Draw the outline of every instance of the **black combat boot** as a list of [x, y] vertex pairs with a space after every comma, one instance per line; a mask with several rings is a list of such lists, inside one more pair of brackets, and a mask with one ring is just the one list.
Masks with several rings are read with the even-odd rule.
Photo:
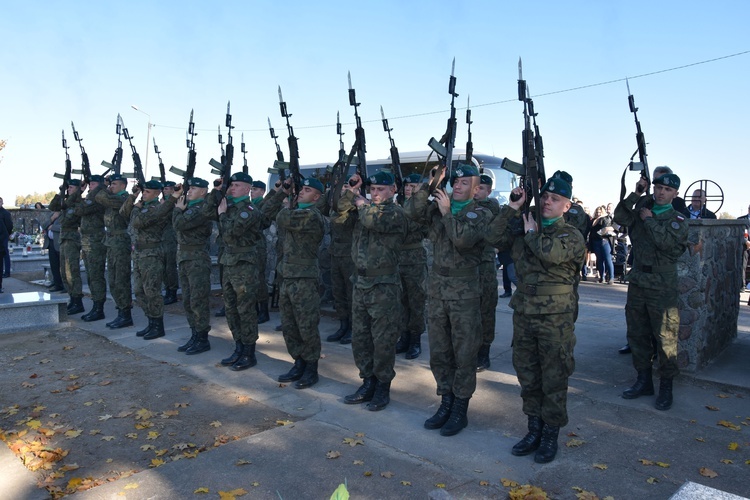
[[70, 315], [78, 314], [84, 312], [85, 310], [82, 300], [82, 297], [71, 297], [71, 300], [67, 308], [67, 314]]
[[191, 336], [188, 341], [184, 344], [179, 346], [177, 349], [178, 352], [186, 352], [195, 342], [197, 338], [197, 334], [195, 330], [196, 329], [191, 328]]
[[105, 326], [109, 328], [112, 328], [112, 325], [116, 323], [120, 318], [121, 320], [122, 313], [121, 309], [117, 308], [118, 314], [116, 318], [111, 321], [106, 323]]
[[152, 340], [161, 337], [165, 336], [163, 317], [159, 317], [157, 318], [153, 318], [154, 325], [153, 325], [152, 329], [143, 336], [143, 340]]
[[145, 336], [148, 333], [152, 330], [154, 326], [154, 322], [153, 318], [148, 318], [148, 325], [143, 329], [136, 332], [136, 336], [141, 337]]
[[203, 332], [198, 332], [196, 335], [196, 339], [191, 347], [186, 350], [186, 355], [193, 355], [208, 351], [211, 349], [210, 343], [208, 339], [208, 331]]
[[268, 304], [268, 300], [263, 300], [265, 301], [260, 301], [256, 303], [257, 311], [258, 312], [257, 317], [257, 323], [262, 324], [268, 322], [270, 319]]
[[243, 346], [242, 342], [238, 340], [235, 345], [235, 349], [233, 353], [228, 357], [221, 360], [220, 363], [223, 366], [230, 366], [234, 364], [238, 360], [241, 355], [243, 350]]
[[424, 427], [428, 429], [438, 429], [443, 427], [450, 417], [452, 407], [455, 399], [453, 393], [449, 393], [441, 396], [441, 403], [436, 413], [424, 422]]
[[178, 301], [177, 296], [177, 290], [166, 290], [164, 295], [163, 300], [164, 305], [169, 305], [177, 302]]
[[654, 395], [654, 389], [652, 377], [652, 372], [651, 368], [645, 369], [647, 370], [638, 371], [637, 379], [633, 386], [623, 392], [622, 397], [626, 399], [634, 399], [640, 396]]
[[662, 377], [660, 380], [659, 394], [658, 395], [655, 404], [655, 408], [659, 410], [667, 410], [671, 408], [673, 400], [672, 390], [673, 386], [673, 382], [672, 378], [668, 378]]
[[292, 367], [287, 373], [280, 375], [277, 379], [278, 381], [283, 383], [296, 381], [301, 379], [305, 370], [306, 362], [301, 358], [297, 358], [294, 363]]
[[477, 364], [476, 371], [480, 372], [490, 368], [490, 345], [482, 345], [479, 350], [477, 356]]
[[379, 411], [385, 408], [389, 404], [390, 400], [389, 396], [391, 383], [389, 382], [383, 382], [377, 381], [375, 391], [373, 397], [366, 407], [370, 411]]
[[538, 449], [541, 441], [542, 436], [543, 422], [540, 416], [528, 415], [528, 432], [512, 449], [512, 454], [516, 456], [525, 456]]
[[351, 322], [349, 322], [348, 327], [348, 328], [341, 339], [340, 339], [339, 343], [343, 345], [351, 344], [352, 342], [352, 331]]
[[443, 436], [452, 436], [458, 433], [468, 425], [467, 410], [468, 410], [469, 398], [461, 398], [455, 397], [450, 416], [447, 422], [442, 427], [439, 433]]
[[401, 334], [395, 346], [395, 350], [396, 354], [404, 353], [408, 350], [410, 343], [411, 338], [409, 333], [406, 332]]
[[409, 360], [418, 358], [421, 353], [421, 333], [417, 334], [412, 333], [410, 337], [410, 341], [408, 349], [405, 355], [405, 359]]
[[255, 354], [255, 350], [256, 344], [255, 343], [248, 345], [243, 345], [243, 349], [241, 354], [237, 361], [229, 368], [235, 371], [239, 371], [247, 369], [256, 365], [257, 361]]
[[344, 402], [347, 404], [358, 404], [371, 401], [373, 398], [376, 386], [377, 379], [373, 376], [364, 379], [362, 384], [355, 393], [344, 397]]
[[83, 321], [90, 322], [105, 319], [105, 316], [103, 308], [104, 306], [104, 301], [95, 301], [92, 310], [81, 318]]
[[298, 389], [304, 389], [310, 387], [314, 385], [319, 381], [318, 370], [318, 361], [305, 362], [305, 366], [303, 375], [299, 380], [295, 382], [294, 387]]
[[118, 317], [113, 322], [109, 324], [109, 328], [113, 329], [117, 329], [126, 327], [133, 326], [133, 322], [130, 307], [125, 309], [121, 309]]
[[537, 463], [546, 463], [551, 462], [555, 458], [558, 448], [558, 444], [557, 442], [560, 428], [557, 426], [552, 426], [546, 423], [544, 423], [542, 430], [540, 442], [539, 446], [535, 454], [534, 461]]
[[339, 342], [351, 328], [350, 319], [347, 317], [340, 319], [340, 326], [338, 330], [326, 338], [326, 341], [331, 342]]
[[221, 306], [223, 307], [218, 311], [215, 313], [215, 317], [225, 317], [226, 315], [226, 310], [225, 306]]

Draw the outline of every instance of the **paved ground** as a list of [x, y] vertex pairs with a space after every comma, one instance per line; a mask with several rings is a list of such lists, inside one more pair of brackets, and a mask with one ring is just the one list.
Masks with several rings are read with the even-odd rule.
[[[510, 360], [511, 312], [502, 298], [497, 310], [497, 337], [492, 349], [492, 368], [478, 376], [478, 388], [469, 408], [469, 427], [455, 437], [445, 438], [421, 426], [439, 404], [425, 352], [416, 362], [399, 359], [389, 407], [380, 413], [342, 404], [342, 397], [354, 391], [359, 383], [349, 347], [324, 342], [319, 384], [302, 392], [274, 380], [291, 366], [280, 334], [273, 330], [279, 314], [261, 328], [257, 367], [237, 374], [217, 364], [233, 347], [224, 319], [216, 320], [211, 335], [212, 351], [196, 356], [184, 356], [174, 349], [190, 335], [179, 303], [166, 309], [167, 337], [148, 342], [134, 336], [135, 328], [109, 331], [101, 321], [90, 325], [73, 317], [72, 327], [60, 331], [11, 334], [0, 339], [4, 374], [0, 387], [3, 410], [17, 404], [17, 411], [47, 426], [52, 403], [67, 429], [82, 430], [82, 435], [60, 442], [70, 453], [51, 470], [74, 463], [81, 469], [65, 471], [55, 485], [79, 477], [89, 489], [74, 494], [82, 498], [198, 498], [202, 487], [208, 489], [207, 499], [242, 488], [249, 493], [245, 498], [328, 498], [340, 483], [346, 483], [352, 498], [423, 498], [442, 488], [456, 498], [506, 498], [514, 483], [535, 485], [554, 498], [576, 498], [583, 490], [604, 498], [668, 498], [687, 480], [739, 495], [750, 496], [750, 369], [750, 308], [742, 307], [738, 339], [720, 359], [694, 376], [682, 376], [675, 383], [675, 406], [665, 413], [653, 409], [653, 397], [627, 401], [618, 396], [635, 378], [628, 356], [616, 354], [624, 342], [625, 286], [581, 283], [581, 313], [577, 324], [576, 371], [570, 381], [569, 410], [571, 423], [564, 429], [559, 456], [552, 464], [537, 465], [531, 457], [512, 457], [510, 447], [526, 432], [518, 386]], [[160, 426], [155, 448], [140, 452], [151, 429], [136, 430], [138, 451], [124, 451], [110, 463], [115, 448], [132, 447], [123, 427], [111, 430], [120, 445], [110, 448], [89, 437], [88, 445], [74, 446], [71, 442], [107, 425], [117, 416], [106, 420], [91, 419], [79, 403], [100, 400], [121, 412], [134, 412], [122, 419], [137, 426], [137, 411], [146, 408], [154, 413], [178, 410], [179, 414], [150, 420]], [[27, 471], [7, 447], [0, 447], [0, 498], [48, 498], [47, 491], [37, 486], [51, 471]], [[69, 376], [93, 373], [87, 387], [69, 393], [109, 387], [96, 385], [108, 379], [124, 389], [63, 400], [60, 393], [52, 394], [45, 384], [70, 384]], [[0, 429], [21, 429], [28, 421], [6, 411], [0, 415]], [[156, 467], [148, 467], [163, 442], [170, 458], [187, 451], [186, 459], [170, 459]], [[201, 452], [189, 457], [192, 448], [179, 450], [184, 433], [196, 433], [192, 441]], [[51, 363], [40, 363], [41, 342], [59, 353]], [[337, 321], [324, 316], [319, 327], [323, 338], [337, 328]], [[6, 293], [28, 289], [30, 285], [11, 279], [4, 283]], [[106, 307], [108, 320], [116, 315], [111, 300]], [[20, 386], [19, 373], [35, 387]], [[144, 326], [142, 313], [137, 310], [136, 325]], [[226, 444], [211, 441], [224, 434]], [[29, 369], [38, 375], [28, 380]]]

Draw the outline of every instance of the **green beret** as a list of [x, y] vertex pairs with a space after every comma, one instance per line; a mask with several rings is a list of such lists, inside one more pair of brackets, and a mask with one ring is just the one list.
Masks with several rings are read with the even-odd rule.
[[90, 182], [94, 182], [103, 183], [104, 181], [104, 177], [101, 175], [96, 174], [90, 176]]
[[163, 184], [163, 188], [170, 187], [174, 187], [176, 186], [176, 182], [172, 181], [165, 181]]
[[422, 178], [420, 174], [414, 173], [412, 173], [404, 178], [404, 182], [407, 183], [412, 183], [417, 184], [422, 182]]
[[679, 189], [680, 185], [680, 178], [675, 174], [665, 174], [652, 181], [654, 185], [662, 185], [676, 189]]
[[395, 178], [392, 173], [385, 171], [381, 170], [372, 175], [367, 179], [367, 183], [373, 185], [393, 185], [395, 182]]
[[254, 188], [260, 188], [265, 190], [266, 189], [266, 185], [264, 182], [260, 181], [253, 181], [252, 186]]
[[245, 183], [250, 184], [252, 185], [253, 181], [252, 177], [249, 175], [243, 172], [237, 172], [230, 177], [230, 182], [241, 182]]
[[572, 189], [569, 183], [562, 178], [552, 176], [542, 188], [540, 194], [548, 191], [551, 193], [557, 194], [569, 199], [573, 198], [572, 197]]
[[459, 164], [457, 168], [453, 172], [452, 176], [452, 180], [457, 178], [468, 177], [479, 177], [479, 173], [477, 168], [472, 164]]
[[68, 182], [69, 186], [81, 187], [81, 181], [78, 179], [72, 179]]
[[156, 180], [149, 180], [151, 181], [147, 181], [144, 185], [144, 189], [162, 190], [161, 189], [163, 188], [162, 183]]
[[559, 178], [563, 180], [569, 184], [571, 187], [573, 183], [573, 179], [572, 176], [568, 173], [564, 171], [558, 170], [551, 176], [554, 178]]
[[302, 186], [307, 186], [317, 190], [322, 193], [324, 192], [324, 188], [322, 184], [318, 179], [314, 178], [307, 178], [309, 179], [304, 179], [302, 182]]
[[193, 177], [193, 178], [187, 180], [187, 186], [189, 187], [208, 188], [208, 181], [205, 180], [197, 177]]
[[113, 174], [109, 176], [109, 180], [110, 182], [119, 181], [127, 182], [127, 179], [123, 176], [120, 174]]
[[493, 185], [493, 181], [491, 177], [485, 174], [481, 174], [483, 175], [480, 175], [480, 184], [482, 184], [491, 186]]

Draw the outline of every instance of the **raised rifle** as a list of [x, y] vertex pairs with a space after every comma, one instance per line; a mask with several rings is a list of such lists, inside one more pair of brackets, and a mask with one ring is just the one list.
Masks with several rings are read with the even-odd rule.
[[79, 135], [75, 128], [74, 124], [71, 120], [71, 126], [74, 134], [74, 138], [79, 144], [81, 152], [82, 160], [82, 168], [80, 171], [74, 170], [71, 173], [82, 174], [83, 182], [87, 185], [89, 184], [91, 176], [91, 172], [89, 159], [84, 147], [82, 143], [82, 140]]
[[243, 170], [242, 168], [243, 173], [248, 174], [248, 170], [249, 172], [246, 156], [246, 146], [244, 140], [244, 133], [242, 133], [241, 136], [241, 151], [243, 155]]
[[123, 124], [120, 114], [117, 115], [116, 129], [116, 133], [118, 137], [117, 147], [116, 149], [111, 163], [105, 161], [101, 161], [101, 165], [107, 168], [103, 175], [107, 175], [110, 171], [114, 174], [121, 174], [121, 167], [123, 156], [122, 142], [121, 139]]
[[[342, 130], [340, 119], [340, 112], [338, 110], [337, 112], [336, 132], [339, 137], [339, 149], [338, 158], [334, 165], [330, 169], [330, 173], [331, 191], [328, 199], [329, 207], [335, 210], [334, 203], [333, 190], [339, 184], [339, 180], [343, 174], [346, 163], [347, 156], [343, 140], [343, 135], [345, 134]], [[343, 182], [342, 180], [341, 186], [343, 186]]]
[[[537, 224], [541, 225], [541, 210], [539, 190], [539, 185], [540, 177], [537, 163], [538, 153], [536, 149], [535, 134], [531, 127], [531, 121], [533, 113], [533, 103], [529, 96], [527, 86], [522, 74], [522, 61], [519, 57], [518, 70], [519, 68], [518, 87], [518, 99], [524, 103], [524, 129], [522, 133], [523, 164], [523, 174], [521, 178], [522, 185], [527, 194], [525, 204], [524, 212], [528, 213], [532, 200], [534, 203], [535, 213], [534, 213]], [[519, 198], [511, 194], [511, 201], [515, 201]]]
[[195, 130], [195, 125], [193, 119], [193, 110], [191, 109], [188, 128], [186, 132], [186, 144], [189, 151], [186, 170], [179, 169], [174, 166], [170, 167], [170, 172], [183, 177], [183, 181], [182, 185], [183, 189], [183, 197], [186, 199], [188, 189], [187, 184], [188, 180], [194, 177], [196, 162], [196, 155], [194, 138], [197, 133]]
[[404, 196], [404, 184], [399, 153], [391, 134], [392, 128], [389, 127], [388, 121], [385, 117], [382, 105], [381, 105], [380, 110], [384, 130], [388, 135], [390, 146], [391, 164], [392, 162], [393, 173], [396, 181], [397, 189], [397, 199], [399, 202], [403, 202]]
[[[359, 104], [356, 99], [356, 92], [352, 85], [350, 72], [348, 72], [348, 87], [349, 104], [354, 107], [355, 121], [356, 125], [355, 132], [355, 140], [343, 166], [339, 178], [334, 187], [332, 202], [334, 208], [338, 206], [338, 203], [344, 183], [349, 175], [349, 170], [352, 164], [356, 164], [356, 172], [362, 181], [361, 190], [361, 196], [365, 195], [364, 182], [367, 176], [366, 163], [366, 145], [365, 132], [358, 111]], [[350, 180], [350, 186], [357, 183]]]
[[277, 141], [278, 137], [275, 133], [275, 131], [271, 124], [270, 117], [268, 117], [268, 124], [270, 135], [274, 142], [276, 149], [276, 159], [272, 167], [268, 169], [268, 173], [274, 174], [274, 173], [278, 175], [280, 181], [283, 183], [286, 178], [286, 171], [289, 167], [289, 163], [285, 162], [283, 153]]
[[[457, 124], [456, 117], [455, 99], [459, 94], [455, 93], [456, 79], [454, 75], [455, 67], [455, 57], [452, 63], [452, 67], [449, 82], [449, 93], [451, 96], [451, 113], [447, 123], [446, 131], [438, 142], [433, 136], [428, 143], [428, 146], [438, 155], [439, 163], [429, 187], [431, 193], [438, 188], [445, 189], [448, 193], [452, 192], [449, 182], [452, 174], [452, 158], [455, 140]], [[443, 172], [445, 173], [444, 177], [440, 183], [437, 182]]]
[[135, 147], [132, 142], [133, 136], [130, 135], [127, 128], [124, 126], [124, 122], [120, 119], [121, 124], [123, 125], [122, 129], [122, 133], [129, 143], [131, 149], [134, 166], [134, 175], [137, 185], [142, 191], [145, 187], [146, 182], [140, 157]]
[[60, 196], [61, 202], [65, 198], [71, 177], [72, 173], [72, 167], [71, 162], [68, 151], [69, 147], [65, 138], [64, 134], [64, 130], [62, 130], [62, 146], [65, 150], [66, 159], [65, 162], [65, 169], [64, 174], [55, 173], [54, 176], [56, 178], [62, 179], [63, 182], [60, 188]]
[[641, 175], [648, 183], [644, 193], [649, 192], [651, 182], [647, 159], [645, 136], [642, 131], [640, 122], [637, 116], [638, 109], [635, 105], [633, 96], [630, 91], [628, 80], [626, 78], [626, 84], [628, 92], [628, 102], [630, 111], [633, 113], [636, 127], [637, 153], [639, 157], [639, 162], [633, 162], [634, 153], [622, 177], [620, 200], [624, 199], [626, 191], [625, 184], [625, 174], [628, 170], [635, 171], [640, 170]]
[[163, 163], [162, 159], [160, 155], [160, 150], [159, 150], [154, 138], [152, 138], [155, 152], [157, 156], [159, 164], [159, 173], [160, 173], [159, 177], [152, 177], [152, 180], [156, 180], [160, 181], [163, 185], [166, 181], [166, 176], [165, 167]]
[[299, 160], [298, 139], [294, 134], [293, 128], [290, 123], [289, 119], [292, 115], [288, 113], [286, 102], [284, 102], [281, 89], [279, 85], [278, 89], [279, 101], [281, 116], [285, 118], [288, 132], [288, 142], [290, 154], [289, 169], [294, 187], [295, 199], [302, 187], [302, 178], [299, 167]]
[[230, 103], [228, 100], [227, 111], [225, 119], [225, 125], [228, 129], [227, 136], [226, 151], [225, 149], [220, 127], [218, 127], [218, 140], [222, 150], [221, 162], [212, 159], [208, 162], [213, 168], [212, 173], [220, 175], [222, 178], [221, 193], [225, 196], [230, 183], [233, 158], [233, 145], [231, 131], [233, 127], [231, 123], [232, 119], [230, 112]]
[[[467, 138], [466, 153], [465, 163], [472, 164], [473, 152], [473, 146], [471, 128], [471, 124], [474, 122], [471, 120], [470, 97], [471, 96], [467, 96], [467, 101], [466, 120], [468, 132]], [[482, 167], [480, 167], [480, 174], [483, 173]]]

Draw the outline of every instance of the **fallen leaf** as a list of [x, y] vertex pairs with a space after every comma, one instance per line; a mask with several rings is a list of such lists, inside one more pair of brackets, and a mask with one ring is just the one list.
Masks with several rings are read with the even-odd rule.
[[335, 459], [341, 456], [341, 453], [337, 451], [330, 451], [326, 453], [326, 457], [329, 459]]
[[260, 483], [258, 481], [254, 481], [250, 483], [251, 486], [256, 487], [260, 486]]
[[31, 410], [34, 412], [40, 412], [47, 408], [46, 407], [41, 405], [37, 405]]
[[154, 416], [155, 414], [147, 409], [143, 408], [136, 412], [136, 420], [148, 420]]
[[278, 425], [284, 426], [293, 424], [295, 422], [288, 420], [277, 420], [276, 423]]
[[162, 418], [168, 418], [172, 416], [175, 416], [179, 414], [179, 411], [177, 410], [169, 410], [162, 412], [163, 413], [159, 416]]
[[364, 461], [360, 460], [354, 460], [353, 463], [353, 465], [364, 465]]
[[139, 484], [137, 483], [129, 483], [124, 486], [124, 489], [135, 489], [139, 487]]
[[186, 458], [196, 458], [198, 455], [200, 451], [200, 450], [197, 449], [191, 452], [189, 451], [183, 451], [183, 456]]
[[93, 402], [89, 401], [84, 403], [85, 404], [83, 405], [88, 407], [93, 405]]
[[74, 477], [69, 480], [67, 484], [66, 489], [70, 490], [74, 490], [79, 486], [81, 485], [83, 481], [82, 479], [78, 477]]
[[505, 478], [501, 478], [501, 484], [505, 487], [510, 487], [515, 488], [513, 487], [517, 487], [520, 485], [518, 483], [512, 480]]
[[22, 381], [21, 386], [25, 388], [30, 388], [35, 387], [36, 384], [28, 382], [23, 382]]
[[82, 432], [82, 430], [76, 430], [72, 429], [70, 430], [69, 430], [64, 433], [66, 437], [71, 438], [79, 437]]
[[142, 451], [146, 451], [155, 449], [155, 446], [149, 444], [145, 444], [145, 445], [140, 446], [140, 448]]
[[357, 432], [359, 433], [355, 433], [355, 437], [359, 438], [363, 438], [365, 437], [365, 433], [361, 432]]
[[165, 463], [163, 460], [156, 458], [155, 459], [151, 459], [151, 463], [150, 467], [158, 467], [164, 464]]
[[97, 429], [93, 429], [89, 431], [89, 435], [96, 435], [101, 433], [101, 430]]
[[436, 482], [435, 487], [442, 489], [444, 489], [446, 485], [443, 483], [437, 483]]
[[729, 459], [723, 459], [719, 462], [726, 464], [732, 464], [734, 463], [733, 460]]
[[102, 386], [107, 386], [111, 384], [113, 382], [110, 380], [104, 380], [97, 385]]
[[546, 492], [540, 488], [529, 484], [526, 484], [513, 489], [509, 493], [509, 498], [512, 500], [520, 500], [531, 499], [538, 500], [547, 499], [548, 497]]
[[39, 364], [46, 364], [51, 362], [53, 360], [49, 359], [43, 359], [39, 361]]
[[360, 439], [348, 438], [344, 438], [343, 443], [343, 444], [347, 444], [353, 447], [357, 445], [364, 445], [364, 441]]
[[655, 462], [655, 466], [656, 465], [663, 468], [669, 468], [670, 466], [670, 464], [662, 462], [658, 462], [659, 461]]
[[741, 427], [730, 422], [725, 420], [721, 420], [716, 424], [737, 431], [741, 430]]
[[648, 465], [646, 466], [654, 465], [654, 462], [650, 460], [646, 459], [639, 459], [639, 460], [642, 464], [643, 465]]
[[601, 470], [605, 470], [609, 467], [605, 464], [596, 463], [592, 465], [594, 466], [593, 467]]
[[175, 403], [174, 406], [176, 408], [184, 408], [189, 406], [189, 403]]
[[125, 410], [116, 415], [115, 418], [124, 418], [129, 416], [134, 412]]
[[51, 418], [56, 418], [60, 416], [60, 414], [58, 413], [53, 413], [48, 416]]
[[78, 376], [73, 374], [72, 375], [71, 373], [68, 377], [69, 380], [75, 380], [81, 377]]
[[585, 443], [585, 441], [584, 440], [576, 439], [570, 439], [566, 444], [567, 447], [580, 447], [581, 445]]
[[153, 422], [148, 421], [145, 421], [135, 424], [134, 428], [141, 430], [150, 428], [154, 426]]
[[19, 356], [11, 358], [15, 361], [17, 361], [21, 360], [25, 358], [25, 356]]
[[711, 411], [719, 411], [719, 408], [714, 406], [708, 405], [706, 405], [705, 408]]
[[67, 391], [72, 392], [77, 390], [81, 388], [81, 386], [76, 383], [69, 385], [66, 388]]
[[74, 349], [76, 347], [72, 346], [68, 345], [69, 346], [64, 346], [63, 349], [65, 351]]
[[695, 440], [701, 442], [705, 442], [705, 439], [702, 437], [698, 437], [696, 438], [695, 439]]
[[372, 476], [372, 471], [366, 471], [362, 474], [366, 477], [368, 477]]
[[237, 466], [252, 464], [252, 462], [248, 460], [243, 459], [239, 459], [235, 464]]
[[112, 418], [112, 415], [108, 414], [100, 416], [97, 418], [101, 421], [106, 421]]
[[405, 481], [404, 480], [400, 481], [400, 484], [406, 486], [410, 486], [413, 484], [409, 481]]
[[113, 461], [113, 459], [111, 458], [107, 458], [105, 462], [108, 463], [112, 463]]
[[138, 438], [138, 434], [136, 433], [129, 433], [125, 435], [128, 438], [132, 439], [136, 439]]
[[728, 446], [728, 449], [732, 451], [734, 451], [738, 449], [739, 448], [739, 444], [735, 442], [730, 442]]
[[161, 449], [155, 451], [155, 455], [158, 457], [165, 455], [167, 452], [168, 454], [168, 449]]
[[58, 470], [63, 471], [70, 471], [75, 470], [80, 468], [80, 466], [76, 463], [72, 463], [74, 464], [68, 464], [63, 466]]
[[716, 397], [724, 399], [725, 398], [729, 398], [730, 396], [725, 394], [719, 393], [721, 394], [717, 394]]
[[482, 486], [489, 486], [490, 483], [488, 481], [484, 480], [483, 480], [479, 482], [479, 485]]
[[110, 441], [116, 438], [114, 437], [116, 436], [104, 436], [100, 439], [107, 441]]
[[32, 429], [38, 429], [42, 425], [40, 420], [31, 420], [26, 423], [27, 426]]
[[152, 432], [149, 432], [147, 437], [145, 438], [148, 440], [153, 440], [157, 439], [160, 435], [159, 433], [155, 431], [150, 431]]
[[655, 483], [659, 480], [653, 477], [650, 477], [645, 481], [650, 484], [654, 484]]
[[718, 474], [714, 471], [708, 468], [699, 468], [699, 473], [703, 476], [709, 478], [714, 478], [718, 477]]
[[219, 495], [221, 500], [233, 500], [237, 497], [247, 494], [247, 491], [241, 488], [237, 488], [239, 489], [232, 490], [228, 492], [223, 491], [219, 491]]
[[205, 493], [209, 493], [209, 488], [204, 487], [200, 487], [195, 490], [194, 489], [194, 494]]
[[395, 474], [392, 472], [390, 471], [380, 472], [380, 476], [386, 478], [390, 478], [394, 476]]
[[210, 426], [217, 428], [222, 426], [222, 423], [219, 421], [214, 421], [210, 423]]
[[174, 445], [173, 444], [172, 448], [178, 450], [184, 450], [188, 448], [194, 448], [196, 445], [192, 443], [178, 443]]
[[238, 395], [237, 400], [239, 403], [245, 403], [249, 402], [251, 398], [247, 396], [239, 396]]

